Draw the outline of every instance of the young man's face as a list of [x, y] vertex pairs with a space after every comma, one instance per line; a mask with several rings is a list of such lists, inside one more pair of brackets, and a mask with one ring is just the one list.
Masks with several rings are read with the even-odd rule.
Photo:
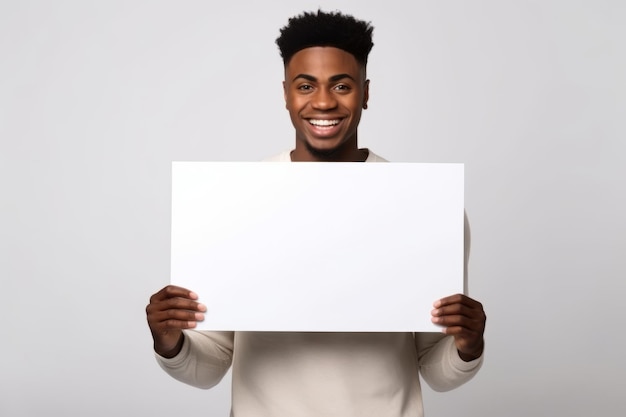
[[285, 68], [284, 94], [287, 108], [296, 132], [296, 153], [307, 152], [312, 155], [326, 155], [356, 151], [357, 147], [357, 129], [363, 107], [367, 103], [369, 82], [365, 78], [365, 70], [350, 53], [334, 47], [310, 47], [296, 53]]

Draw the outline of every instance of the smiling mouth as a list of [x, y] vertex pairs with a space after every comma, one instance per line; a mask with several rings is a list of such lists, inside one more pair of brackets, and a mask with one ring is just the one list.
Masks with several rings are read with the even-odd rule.
[[329, 128], [335, 126], [339, 124], [341, 120], [339, 119], [328, 120], [324, 119], [309, 119], [308, 122], [312, 125], [316, 127], [325, 128]]

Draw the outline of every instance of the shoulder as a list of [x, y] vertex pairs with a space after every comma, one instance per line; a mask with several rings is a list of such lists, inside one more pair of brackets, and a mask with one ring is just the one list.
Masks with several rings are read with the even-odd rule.
[[291, 162], [291, 155], [290, 157], [291, 150], [287, 150], [280, 153], [263, 159], [262, 162]]
[[389, 161], [376, 154], [369, 149], [367, 149], [368, 151], [368, 156], [365, 162], [389, 162]]

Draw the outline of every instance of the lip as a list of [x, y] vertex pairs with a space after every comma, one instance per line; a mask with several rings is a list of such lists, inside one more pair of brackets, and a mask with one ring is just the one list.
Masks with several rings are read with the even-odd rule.
[[[305, 117], [306, 126], [313, 136], [320, 138], [326, 138], [331, 137], [335, 135], [339, 132], [344, 121], [344, 118], [340, 117]], [[314, 124], [310, 121], [320, 121], [322, 124]], [[332, 121], [336, 121], [337, 123], [325, 125], [324, 123], [328, 123]]]

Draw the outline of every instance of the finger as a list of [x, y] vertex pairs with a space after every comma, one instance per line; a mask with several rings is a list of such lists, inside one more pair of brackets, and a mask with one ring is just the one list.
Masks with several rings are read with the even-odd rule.
[[464, 326], [449, 326], [442, 329], [443, 332], [448, 335], [461, 336], [474, 340], [478, 340], [482, 338], [482, 334], [481, 333], [468, 328]]
[[442, 332], [447, 335], [453, 336], [455, 339], [455, 344], [458, 350], [465, 353], [475, 355], [480, 355], [484, 345], [483, 336], [479, 333], [470, 331], [462, 327], [455, 326], [442, 329]]
[[194, 313], [176, 310], [170, 310], [153, 315], [147, 320], [152, 333], [155, 338], [155, 342], [157, 336], [164, 336], [172, 333], [172, 331], [177, 332], [187, 329], [195, 328], [197, 326], [197, 322], [204, 320], [204, 316], [200, 313]]
[[205, 312], [207, 307], [204, 304], [197, 302], [197, 295], [191, 291], [185, 290], [182, 293], [186, 295], [192, 294], [190, 299], [185, 296], [176, 296], [172, 297], [166, 294], [181, 294], [181, 288], [177, 287], [170, 290], [164, 289], [153, 295], [150, 299], [150, 303], [146, 307], [146, 313], [150, 314], [157, 311], [172, 309], [191, 310]]
[[168, 285], [156, 293], [152, 295], [150, 299], [150, 303], [153, 303], [165, 300], [171, 298], [179, 297], [182, 298], [187, 298], [193, 300], [198, 300], [198, 295], [192, 291], [182, 287], [172, 285]]
[[460, 315], [473, 319], [485, 320], [485, 314], [482, 309], [472, 308], [462, 304], [457, 303], [448, 305], [435, 309], [431, 311], [431, 316], [438, 317], [450, 315]]
[[433, 303], [434, 308], [438, 308], [453, 304], [461, 304], [471, 308], [478, 309], [484, 309], [481, 303], [463, 294], [456, 294], [451, 296], [445, 297], [438, 300]]
[[155, 304], [157, 306], [162, 310], [166, 310], [170, 309], [175, 310], [187, 310], [205, 312], [207, 307], [203, 304], [197, 301], [189, 299], [177, 297], [178, 298], [170, 298], [163, 301]]
[[152, 328], [153, 334], [167, 334], [173, 330], [180, 330], [191, 329], [195, 328], [198, 324], [198, 322], [194, 320], [184, 321], [186, 320], [167, 320]]
[[459, 315], [450, 315], [446, 316], [431, 317], [431, 321], [436, 324], [445, 327], [459, 327], [467, 329], [473, 331], [482, 333], [484, 329], [484, 321], [479, 319], [475, 319], [469, 318], [465, 316]]
[[[171, 309], [153, 313], [150, 318], [150, 321], [156, 324], [164, 323], [166, 327], [171, 325], [175, 322], [195, 322], [204, 320], [204, 314], [199, 312], [195, 312], [186, 310], [175, 310]], [[174, 324], [175, 328], [181, 324]]]
[[205, 305], [189, 300], [177, 298], [178, 299], [169, 299], [155, 304], [151, 304], [146, 307], [146, 313], [148, 322], [151, 327], [156, 325], [161, 322], [171, 319], [190, 321], [191, 320], [199, 321], [204, 320], [204, 314], [207, 310]]
[[170, 331], [175, 330], [181, 330], [195, 328], [197, 325], [198, 320], [183, 320], [169, 319], [159, 323], [153, 328], [155, 333], [162, 333], [164, 334]]

